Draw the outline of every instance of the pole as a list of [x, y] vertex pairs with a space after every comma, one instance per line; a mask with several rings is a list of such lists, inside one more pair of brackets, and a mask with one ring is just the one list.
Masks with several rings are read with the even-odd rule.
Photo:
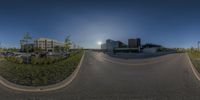
[[1, 45], [1, 41], [0, 43], [0, 52], [2, 52], [3, 51]]
[[198, 51], [199, 53], [199, 49], [200, 45], [199, 47], [200, 42], [199, 40], [197, 44], [198, 46]]

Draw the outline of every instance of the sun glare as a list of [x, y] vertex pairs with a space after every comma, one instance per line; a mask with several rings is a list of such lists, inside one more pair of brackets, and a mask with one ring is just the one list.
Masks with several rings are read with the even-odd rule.
[[100, 41], [98, 41], [97, 44], [100, 45], [103, 43]]

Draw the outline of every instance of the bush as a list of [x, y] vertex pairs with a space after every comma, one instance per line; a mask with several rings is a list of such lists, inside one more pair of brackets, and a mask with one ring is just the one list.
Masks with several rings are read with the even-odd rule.
[[38, 64], [43, 65], [44, 64], [48, 64], [46, 65], [51, 64], [61, 61], [66, 59], [63, 57], [50, 56], [50, 57], [43, 58], [39, 57], [31, 57], [31, 64], [35, 64], [33, 65]]
[[38, 64], [37, 57], [31, 57], [31, 64]]
[[4, 57], [10, 62], [17, 63], [18, 64], [22, 64], [23, 63], [23, 59], [19, 57], [11, 56], [7, 56], [9, 57]]
[[22, 58], [17, 58], [16, 61], [16, 63], [21, 64], [24, 62]]
[[[42, 58], [32, 57], [31, 60], [31, 64], [26, 64], [10, 63], [10, 61], [2, 61], [0, 68], [1, 68], [0, 73], [3, 77], [12, 82], [17, 84], [29, 86], [42, 86], [52, 84], [54, 84], [63, 80], [71, 74], [76, 68], [76, 67], [79, 63], [83, 53], [83, 51], [78, 51], [76, 55], [71, 56], [67, 59], [62, 60], [58, 62], [58, 61], [55, 60], [63, 59], [63, 57], [57, 57], [51, 56], [53, 57]], [[14, 60], [16, 58], [8, 57], [6, 58]], [[45, 59], [46, 61], [47, 65], [44, 64], [40, 64], [44, 62]], [[52, 64], [48, 64], [53, 62], [56, 61], [56, 62]], [[35, 65], [36, 64], [38, 65]]]

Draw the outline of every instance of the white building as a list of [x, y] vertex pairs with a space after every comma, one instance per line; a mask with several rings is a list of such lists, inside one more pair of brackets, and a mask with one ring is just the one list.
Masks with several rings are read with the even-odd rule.
[[45, 51], [49, 51], [54, 52], [55, 47], [64, 47], [64, 43], [63, 42], [59, 42], [59, 41], [47, 38], [39, 38], [34, 41], [34, 46], [38, 48], [40, 48]]

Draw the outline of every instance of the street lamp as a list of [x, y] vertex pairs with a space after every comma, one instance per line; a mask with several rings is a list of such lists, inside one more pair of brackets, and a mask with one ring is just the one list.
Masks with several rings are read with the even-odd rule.
[[3, 51], [1, 45], [1, 41], [0, 43], [0, 52], [2, 52]]
[[200, 41], [199, 40], [197, 44], [198, 46], [198, 52], [200, 47], [199, 44], [200, 46]]

